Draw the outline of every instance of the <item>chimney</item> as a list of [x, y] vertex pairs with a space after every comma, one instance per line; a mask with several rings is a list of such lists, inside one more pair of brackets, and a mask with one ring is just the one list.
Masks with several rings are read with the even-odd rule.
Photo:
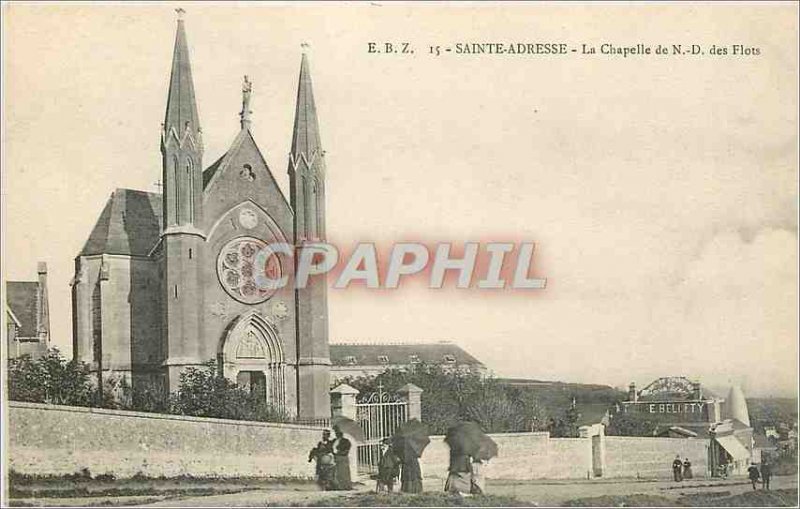
[[50, 329], [49, 316], [49, 308], [47, 282], [47, 266], [46, 262], [37, 262], [38, 284], [36, 306], [37, 314], [36, 318], [37, 330], [37, 334], [41, 342], [49, 343], [49, 333]]
[[702, 400], [703, 398], [702, 394], [701, 385], [699, 382], [692, 382], [692, 399], [697, 400]]
[[637, 402], [638, 399], [635, 382], [631, 382], [629, 386], [628, 393], [628, 401], [635, 402]]

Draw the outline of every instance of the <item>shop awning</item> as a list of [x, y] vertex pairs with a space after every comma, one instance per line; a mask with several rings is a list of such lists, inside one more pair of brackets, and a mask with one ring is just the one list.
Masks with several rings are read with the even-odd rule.
[[716, 437], [715, 439], [732, 457], [736, 461], [750, 460], [751, 454], [743, 444], [733, 435], [726, 435], [728, 436]]

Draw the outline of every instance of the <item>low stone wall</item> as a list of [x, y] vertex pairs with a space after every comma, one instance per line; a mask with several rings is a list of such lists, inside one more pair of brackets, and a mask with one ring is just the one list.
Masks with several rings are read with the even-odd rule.
[[[519, 480], [526, 479], [585, 479], [594, 477], [593, 460], [593, 438], [551, 438], [547, 432], [535, 433], [515, 433], [490, 435], [498, 444], [499, 456], [491, 460], [486, 469], [486, 476], [490, 479]], [[671, 464], [677, 453], [683, 458], [690, 457], [695, 477], [707, 477], [707, 461], [709, 441], [698, 439], [622, 437], [603, 436], [599, 438], [603, 445], [597, 451], [602, 457], [602, 478], [638, 477], [645, 478], [667, 478], [671, 476]], [[425, 478], [446, 478], [449, 455], [449, 448], [441, 436], [433, 436], [421, 459], [421, 467]]]
[[[145, 475], [173, 477], [182, 475], [228, 477], [244, 476], [313, 478], [314, 464], [306, 462], [308, 451], [319, 441], [320, 429], [312, 427], [111, 410], [10, 402], [8, 406], [8, 467], [20, 473], [61, 475], [75, 473], [86, 467], [94, 474], [111, 473], [119, 477], [128, 477], [140, 472]], [[499, 456], [490, 461], [485, 472], [489, 479], [583, 479], [593, 476], [593, 454], [599, 454], [603, 477], [664, 478], [671, 476], [671, 464], [677, 453], [683, 458], [690, 457], [695, 477], [706, 477], [709, 440], [698, 439], [619, 437], [551, 438], [547, 432], [492, 434], [499, 447]], [[421, 459], [422, 473], [427, 478], [446, 479], [450, 449], [441, 436], [433, 436]]]
[[[486, 470], [487, 478], [502, 479], [585, 478], [591, 466], [591, 440], [583, 438], [552, 439], [547, 432], [491, 434], [499, 449], [499, 456], [490, 461]], [[449, 459], [449, 449], [442, 436], [433, 436], [429, 445], [425, 450], [420, 463], [425, 478], [446, 478]]]
[[682, 461], [688, 457], [692, 465], [693, 477], [708, 477], [708, 452], [710, 441], [706, 439], [686, 438], [627, 437], [605, 436], [605, 465], [604, 476], [611, 477], [667, 478], [672, 476], [671, 465], [676, 455], [680, 455]]
[[320, 430], [312, 427], [111, 410], [10, 402], [8, 406], [8, 467], [20, 473], [62, 475], [88, 468], [92, 474], [112, 473], [119, 477], [132, 476], [138, 472], [150, 476], [177, 476], [181, 475], [231, 477], [244, 476], [313, 478], [314, 472], [313, 463], [307, 463], [308, 452], [320, 438]]

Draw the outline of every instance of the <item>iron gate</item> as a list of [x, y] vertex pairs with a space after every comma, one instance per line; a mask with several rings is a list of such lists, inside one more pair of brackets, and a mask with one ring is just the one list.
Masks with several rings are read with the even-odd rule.
[[360, 474], [371, 475], [377, 473], [380, 456], [380, 444], [383, 438], [391, 437], [397, 427], [408, 420], [408, 403], [398, 397], [384, 392], [382, 385], [378, 385], [378, 391], [371, 394], [361, 402], [356, 404], [356, 419], [360, 425], [365, 439], [357, 448], [357, 458], [358, 470]]

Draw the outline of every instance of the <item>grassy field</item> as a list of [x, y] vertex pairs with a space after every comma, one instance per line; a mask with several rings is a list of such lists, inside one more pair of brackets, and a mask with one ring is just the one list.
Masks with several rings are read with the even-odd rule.
[[155, 478], [142, 476], [120, 479], [102, 475], [94, 476], [80, 472], [75, 474], [60, 476], [30, 476], [13, 473], [9, 477], [8, 497], [10, 505], [20, 507], [41, 505], [44, 501], [49, 505], [89, 506], [94, 505], [112, 506], [129, 505], [138, 505], [176, 498], [196, 497], [237, 493], [264, 489], [316, 491], [316, 485], [309, 480], [290, 478], [281, 479], [245, 478], [198, 478], [187, 476], [168, 478]]

